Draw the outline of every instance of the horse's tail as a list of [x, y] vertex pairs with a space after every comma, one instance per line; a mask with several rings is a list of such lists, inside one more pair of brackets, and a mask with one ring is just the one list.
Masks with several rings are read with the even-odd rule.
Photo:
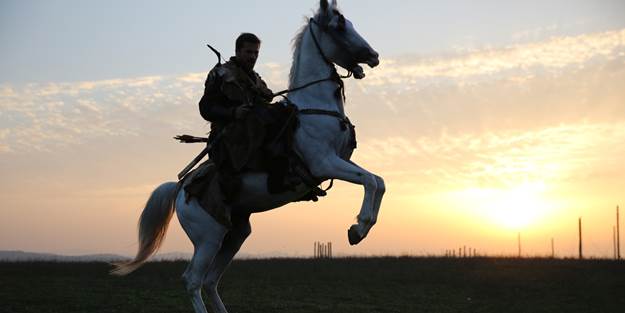
[[166, 231], [174, 211], [174, 200], [177, 192], [177, 183], [173, 182], [168, 182], [162, 184], [153, 191], [147, 202], [138, 222], [138, 229], [139, 249], [134, 259], [127, 262], [114, 263], [115, 268], [110, 273], [114, 275], [122, 276], [130, 273], [137, 269], [152, 255], [158, 250], [165, 237]]

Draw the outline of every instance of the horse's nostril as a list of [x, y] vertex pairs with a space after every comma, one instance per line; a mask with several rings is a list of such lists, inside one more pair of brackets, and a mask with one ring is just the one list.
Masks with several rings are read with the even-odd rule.
[[379, 59], [376, 54], [376, 56], [371, 58], [367, 63], [369, 66], [373, 68], [374, 67], [380, 64]]

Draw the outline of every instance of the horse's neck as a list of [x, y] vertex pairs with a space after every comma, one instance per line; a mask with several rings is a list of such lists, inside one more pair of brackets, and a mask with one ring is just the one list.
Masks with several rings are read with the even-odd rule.
[[[289, 88], [299, 87], [316, 80], [327, 78], [333, 73], [334, 69], [331, 65], [327, 64], [319, 52], [310, 34], [309, 29], [306, 29], [299, 48], [295, 50], [299, 55], [295, 55], [296, 61], [294, 61], [292, 66], [296, 66], [293, 73]], [[295, 103], [299, 109], [318, 109], [332, 111], [337, 111], [344, 115], [342, 96], [337, 96], [336, 92], [338, 85], [335, 81], [330, 80], [318, 83], [297, 91], [289, 93], [288, 98]], [[315, 26], [315, 34], [319, 40], [321, 34]]]

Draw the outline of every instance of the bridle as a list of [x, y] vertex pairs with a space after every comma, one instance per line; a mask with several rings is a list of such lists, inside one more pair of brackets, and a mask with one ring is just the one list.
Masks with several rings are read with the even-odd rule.
[[[342, 79], [351, 77], [353, 74], [349, 69], [347, 75], [341, 75], [337, 72], [335, 64], [331, 62], [323, 51], [312, 27], [314, 23], [322, 31], [330, 36], [336, 44], [346, 51], [350, 51], [349, 46], [335, 34], [335, 31], [331, 30], [327, 25], [321, 26], [312, 16], [309, 20], [308, 29], [311, 35], [317, 50], [326, 64], [331, 68], [331, 72], [328, 77], [309, 82], [303, 85], [278, 92], [273, 94], [273, 96], [282, 96], [287, 93], [300, 90], [325, 81], [334, 81], [338, 86], [337, 90], [334, 92], [338, 99], [341, 95], [344, 101], [345, 99], [344, 83]], [[339, 16], [339, 26], [344, 28], [345, 20], [344, 16], [336, 11]], [[355, 60], [354, 64], [357, 64]], [[354, 60], [357, 58], [353, 57]]]

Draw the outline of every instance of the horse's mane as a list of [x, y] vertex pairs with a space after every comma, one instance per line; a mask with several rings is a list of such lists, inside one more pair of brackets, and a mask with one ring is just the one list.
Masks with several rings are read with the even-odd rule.
[[296, 71], [299, 66], [299, 59], [300, 51], [303, 39], [307, 29], [309, 21], [309, 17], [304, 17], [305, 21], [304, 25], [297, 31], [297, 33], [291, 41], [293, 53], [292, 60], [292, 64], [289, 75], [289, 88], [295, 87], [293, 85]]
[[[299, 66], [299, 62], [300, 62], [299, 58], [301, 46], [304, 36], [307, 30], [310, 17], [305, 16], [304, 19], [305, 23], [297, 32], [293, 39], [291, 40], [293, 52], [292, 60], [292, 64], [289, 75], [289, 88], [296, 87], [292, 85], [294, 81], [295, 72]], [[318, 21], [320, 17], [321, 11], [320, 9], [313, 14], [314, 18]], [[339, 12], [336, 8], [332, 10]]]

